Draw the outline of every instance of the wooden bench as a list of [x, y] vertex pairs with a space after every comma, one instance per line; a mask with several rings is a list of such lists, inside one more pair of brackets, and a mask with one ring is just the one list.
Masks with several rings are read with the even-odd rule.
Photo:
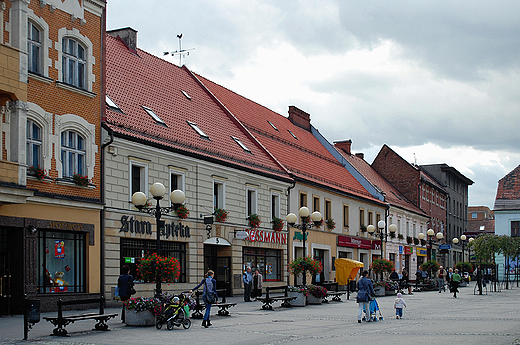
[[[276, 286], [274, 287], [267, 287], [265, 297], [260, 297], [256, 298], [263, 303], [262, 308], [264, 310], [272, 310], [272, 304], [275, 302], [282, 301], [281, 307], [291, 307], [290, 301], [297, 297], [288, 297], [288, 286]], [[270, 292], [274, 290], [283, 290], [283, 294], [273, 296]]]
[[339, 291], [339, 284], [336, 282], [332, 283], [324, 283], [320, 285], [324, 287], [328, 290], [327, 294], [322, 300], [323, 303], [327, 303], [329, 302], [328, 297], [332, 297], [332, 300], [341, 302], [341, 296], [346, 294], [346, 291]]
[[[217, 304], [213, 305], [219, 308], [217, 314], [223, 316], [229, 316], [229, 308], [236, 306], [237, 303], [230, 302], [226, 302], [226, 295], [227, 289], [218, 289], [217, 294], [221, 296], [221, 301]], [[196, 298], [196, 305], [195, 310], [191, 317], [197, 319], [202, 319], [203, 315], [202, 311], [206, 308], [204, 303], [200, 303], [202, 298], [201, 297], [204, 292], [198, 291], [195, 292]]]
[[[57, 336], [66, 336], [67, 332], [65, 328], [68, 324], [83, 320], [96, 320], [97, 322], [94, 329], [99, 330], [108, 331], [108, 326], [106, 321], [119, 315], [117, 313], [111, 314], [104, 314], [105, 296], [100, 298], [96, 298], [75, 300], [64, 301], [59, 299], [57, 303], [58, 309], [58, 313], [57, 317], [44, 317], [45, 320], [52, 323], [56, 327], [53, 331], [53, 334]], [[62, 307], [68, 305], [79, 305], [82, 304], [99, 304], [99, 313], [88, 313], [72, 315], [63, 315]]]

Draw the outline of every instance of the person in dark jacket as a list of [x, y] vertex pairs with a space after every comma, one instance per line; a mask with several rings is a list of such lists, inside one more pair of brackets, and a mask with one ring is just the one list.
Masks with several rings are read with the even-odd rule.
[[[133, 276], [129, 274], [130, 269], [128, 265], [124, 265], [122, 268], [122, 274], [118, 277], [119, 296], [123, 302], [128, 300], [131, 296], [130, 290], [134, 285], [134, 280]], [[125, 321], [125, 305], [123, 304], [121, 319], [124, 324]]]
[[372, 281], [368, 277], [368, 271], [364, 270], [362, 274], [362, 278], [358, 281], [357, 285], [358, 291], [356, 300], [359, 305], [358, 318], [358, 323], [362, 323], [361, 322], [363, 311], [364, 307], [366, 311], [366, 321], [370, 323], [370, 305], [369, 300], [370, 302], [369, 296], [375, 294], [373, 287]]
[[211, 304], [208, 297], [212, 293], [214, 293], [215, 299], [215, 304], [218, 304], [218, 297], [216, 289], [216, 281], [217, 280], [213, 279], [214, 273], [212, 270], [208, 270], [206, 276], [197, 286], [193, 288], [190, 292], [191, 294], [195, 290], [197, 290], [200, 286], [204, 285], [202, 298], [205, 304], [205, 312], [202, 323], [203, 327], [207, 328], [212, 325], [210, 321]]

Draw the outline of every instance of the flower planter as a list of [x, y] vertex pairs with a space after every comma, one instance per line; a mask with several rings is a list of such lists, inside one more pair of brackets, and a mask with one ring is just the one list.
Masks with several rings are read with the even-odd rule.
[[304, 293], [302, 292], [297, 292], [289, 291], [288, 294], [289, 297], [297, 297], [289, 302], [291, 306], [298, 307], [304, 307], [306, 304], [306, 297]]
[[385, 296], [385, 289], [381, 287], [376, 287], [378, 288], [374, 288], [375, 294], [377, 296], [382, 297], [380, 296]]
[[385, 290], [385, 295], [389, 296], [396, 295], [396, 291], [394, 290]]
[[307, 303], [309, 305], [318, 305], [322, 304], [322, 298], [318, 297], [315, 296], [310, 293], [307, 297], [306, 295]]
[[133, 309], [125, 309], [125, 322], [127, 326], [151, 326], [155, 325], [155, 317], [152, 311], [148, 310], [141, 311], [137, 311], [137, 312]]

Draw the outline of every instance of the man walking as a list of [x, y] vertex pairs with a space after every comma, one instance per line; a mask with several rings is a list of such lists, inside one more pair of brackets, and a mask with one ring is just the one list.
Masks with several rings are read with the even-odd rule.
[[440, 266], [439, 269], [437, 278], [438, 280], [439, 293], [441, 293], [443, 288], [444, 288], [446, 273], [442, 266]]
[[252, 284], [253, 278], [251, 272], [251, 267], [247, 267], [247, 268], [243, 275], [244, 291], [244, 301], [247, 302], [251, 302], [251, 298]]

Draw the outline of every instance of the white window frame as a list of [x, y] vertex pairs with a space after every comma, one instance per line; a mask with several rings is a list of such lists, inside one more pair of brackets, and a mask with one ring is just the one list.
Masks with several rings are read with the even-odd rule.
[[[85, 137], [80, 133], [71, 129], [60, 132], [60, 139], [61, 145], [60, 156], [62, 163], [62, 172], [64, 175], [64, 177], [71, 177], [75, 174], [79, 174], [83, 176], [88, 175], [86, 164], [86, 152], [87, 148], [86, 145], [87, 141]], [[69, 133], [73, 133], [73, 146], [63, 146], [63, 138], [64, 134], [68, 141], [69, 137]], [[69, 159], [71, 153], [73, 156], [73, 169], [69, 171], [68, 167], [71, 163]], [[78, 148], [79, 137], [83, 142], [83, 149]], [[79, 162], [79, 158], [82, 158], [82, 163]], [[65, 163], [64, 160], [63, 153], [65, 153]]]
[[93, 45], [87, 36], [81, 34], [78, 29], [74, 28], [70, 30], [66, 28], [60, 28], [58, 31], [58, 39], [55, 43], [55, 48], [58, 52], [58, 58], [55, 62], [55, 67], [58, 71], [58, 75], [59, 81], [66, 84], [63, 78], [63, 67], [62, 69], [63, 51], [62, 42], [64, 38], [73, 39], [83, 46], [85, 50], [85, 82], [84, 89], [92, 93], [93, 87], [93, 83], [96, 81], [93, 72], [93, 66], [96, 62], [93, 53]]
[[[87, 67], [87, 63], [86, 59], [87, 51], [81, 42], [71, 37], [63, 37], [62, 41], [65, 41], [67, 47], [73, 46], [73, 52], [62, 51], [62, 74], [63, 72], [62, 78], [63, 82], [69, 85], [82, 89], [86, 89], [87, 79], [86, 73]], [[64, 46], [62, 42], [62, 47]]]
[[[246, 217], [250, 215], [248, 214], [258, 214], [258, 189], [254, 187], [248, 186], [246, 188], [246, 210], [245, 208], [246, 213]], [[249, 196], [251, 192], [253, 196], [251, 205], [250, 206]], [[251, 212], [248, 211], [251, 207]]]
[[[49, 50], [52, 46], [52, 40], [48, 37], [49, 33], [49, 26], [45, 20], [41, 17], [35, 15], [33, 10], [29, 8], [27, 11], [27, 24], [31, 23], [33, 25], [40, 30], [40, 45], [41, 49], [40, 53], [39, 70], [40, 70], [38, 74], [47, 78], [49, 73], [49, 68], [52, 67], [52, 61], [49, 57]], [[28, 64], [30, 64], [30, 55], [28, 50]], [[27, 27], [27, 40], [29, 40], [29, 35], [28, 33], [29, 27]], [[29, 68], [27, 65], [27, 71], [31, 74], [34, 72], [29, 72]]]
[[[281, 194], [277, 192], [271, 192], [271, 217], [273, 217], [273, 213], [276, 218], [281, 218]], [[274, 210], [273, 208], [273, 204], [274, 203]], [[274, 198], [274, 202], [273, 202], [273, 198]]]
[[[42, 166], [43, 164], [42, 154], [43, 148], [43, 128], [36, 122], [28, 117], [27, 121], [27, 125], [29, 125], [29, 122], [37, 127], [39, 131], [39, 139], [33, 138], [33, 132], [32, 130], [33, 126], [27, 126], [26, 139], [26, 161], [29, 168], [31, 166], [43, 168]], [[34, 157], [32, 154], [34, 146], [39, 146], [39, 153], [37, 158], [37, 162], [38, 163], [34, 164]], [[31, 135], [29, 137], [29, 131], [31, 131]]]
[[[212, 200], [213, 208], [217, 207], [223, 209], [225, 209], [226, 205], [225, 200], [225, 195], [226, 185], [225, 180], [214, 178], [213, 177], [212, 190]], [[217, 186], [218, 189], [219, 187], [218, 194], [218, 205], [219, 206], [215, 205], [214, 197], [215, 191], [215, 183]]]
[[[148, 161], [133, 157], [129, 157], [128, 187], [130, 203], [132, 199], [132, 183], [133, 179], [132, 172], [134, 166], [139, 167], [141, 171], [140, 187], [140, 191], [146, 194], [148, 199], [149, 188], [148, 190]], [[129, 208], [133, 207], [131, 203]]]
[[170, 167], [169, 172], [169, 177], [170, 195], [172, 191], [173, 193], [173, 184], [172, 175], [176, 175], [177, 181], [178, 189], [182, 190], [185, 194], [186, 193], [185, 188], [185, 171], [184, 171]]

